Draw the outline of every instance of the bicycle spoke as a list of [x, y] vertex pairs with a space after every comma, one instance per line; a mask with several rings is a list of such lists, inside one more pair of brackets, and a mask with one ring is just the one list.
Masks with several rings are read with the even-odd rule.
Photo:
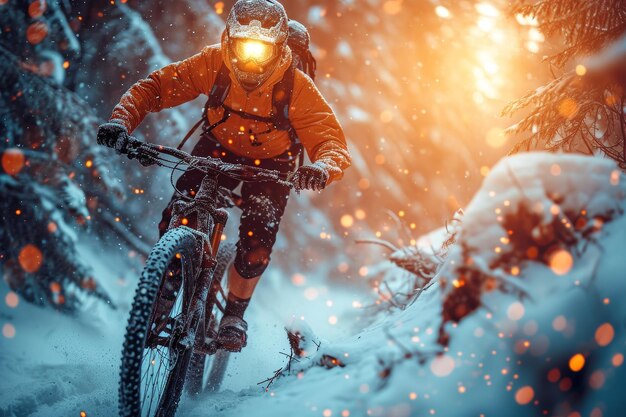
[[[146, 415], [150, 416], [150, 412], [152, 408], [152, 405], [154, 401], [155, 397], [155, 391], [157, 387], [158, 382], [152, 385], [152, 389], [150, 402], [150, 406], [148, 410], [148, 414]], [[159, 366], [159, 367], [156, 372], [157, 378], [161, 373], [161, 369], [164, 361], [160, 361]], [[158, 406], [162, 394], [161, 390], [159, 390], [160, 394], [158, 400], [157, 398], [156, 405]], [[158, 387], [160, 388], [163, 386], [161, 385]]]
[[[151, 370], [151, 366], [149, 365], [145, 367], [145, 371], [142, 376], [141, 378], [142, 382], [147, 377], [150, 370]], [[142, 359], [142, 367], [143, 365], [144, 359], [143, 361]], [[146, 350], [146, 352], [149, 352], [149, 350]], [[150, 359], [150, 365], [151, 363], [152, 359], [151, 361]], [[145, 398], [144, 399], [145, 401]]]
[[[149, 363], [147, 367], [146, 368], [146, 376], [149, 372], [150, 374], [147, 386], [149, 386], [150, 380], [151, 382], [154, 376], [154, 367], [152, 362], [154, 359], [151, 354]], [[147, 398], [147, 396], [143, 396], [145, 397], [142, 400], [142, 411], [144, 408], [145, 402]], [[151, 350], [149, 352], [153, 353]]]
[[157, 405], [161, 403], [161, 400], [163, 396], [163, 389], [170, 376], [169, 371], [170, 369], [171, 371], [172, 366], [167, 367], [170, 368], [166, 374], [165, 378], [162, 379], [160, 384], [158, 392], [160, 393], [159, 397], [157, 400]]
[[153, 412], [159, 409], [169, 377], [176, 377], [171, 374], [182, 353], [178, 345], [178, 341], [184, 320], [184, 311], [183, 307], [186, 281], [187, 277], [183, 275], [181, 286], [176, 293], [176, 298], [167, 316], [167, 323], [158, 335], [154, 335], [155, 347], [145, 349], [142, 358], [142, 367], [141, 384], [141, 402], [142, 416], [151, 417]]
[[[158, 370], [156, 366], [157, 357], [160, 356], [157, 349], [150, 349], [150, 353], [149, 360], [147, 364], [147, 368], [148, 380], [142, 383], [143, 398], [142, 399], [142, 415], [151, 416], [152, 407], [154, 402], [154, 395], [163, 361], [160, 357]], [[143, 413], [146, 409], [146, 401], [150, 401], [148, 403], [147, 413]]]

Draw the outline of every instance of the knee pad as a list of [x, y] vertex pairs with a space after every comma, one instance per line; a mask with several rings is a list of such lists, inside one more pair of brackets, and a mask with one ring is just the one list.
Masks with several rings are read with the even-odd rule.
[[264, 247], [258, 247], [252, 250], [246, 251], [238, 243], [237, 248], [237, 253], [234, 264], [236, 270], [240, 276], [246, 279], [251, 279], [260, 276], [266, 269], [269, 264], [271, 250]]

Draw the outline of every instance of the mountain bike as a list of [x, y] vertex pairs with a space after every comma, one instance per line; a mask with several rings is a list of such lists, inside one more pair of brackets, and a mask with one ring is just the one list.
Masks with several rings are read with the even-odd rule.
[[226, 367], [229, 352], [222, 350], [216, 340], [219, 322], [224, 311], [226, 296], [221, 280], [234, 258], [234, 245], [220, 245], [224, 228], [228, 219], [227, 207], [233, 207], [228, 191], [220, 187], [218, 181], [220, 174], [242, 181], [270, 181], [292, 188], [288, 174], [250, 166], [225, 163], [215, 158], [194, 156], [174, 148], [146, 143], [132, 138], [125, 152], [130, 159], [136, 159], [145, 166], [154, 164], [172, 169], [172, 173], [185, 167], [202, 171], [205, 175], [195, 196], [189, 197], [177, 190], [178, 197], [172, 205], [172, 218], [167, 231], [152, 249], [148, 257], [133, 300], [123, 345], [119, 391], [119, 411], [121, 416], [174, 417], [184, 386], [190, 396], [219, 389]]

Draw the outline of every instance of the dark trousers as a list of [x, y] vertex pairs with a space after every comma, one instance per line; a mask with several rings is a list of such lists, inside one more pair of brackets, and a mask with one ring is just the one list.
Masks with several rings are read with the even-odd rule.
[[[280, 222], [289, 197], [290, 188], [271, 182], [243, 182], [241, 190], [241, 215], [235, 267], [238, 273], [245, 278], [253, 278], [261, 275], [269, 264], [272, 248], [276, 240]], [[285, 172], [294, 172], [298, 161], [294, 158], [290, 161], [282, 155], [276, 158], [257, 160], [261, 164], [255, 164], [255, 160], [241, 157], [229, 152], [220, 145], [211, 137], [206, 135], [201, 137], [191, 154], [195, 156], [211, 156], [219, 158], [224, 162], [248, 165]], [[177, 190], [193, 195], [197, 192], [204, 176], [202, 172], [195, 170], [188, 170], [179, 179], [176, 184]], [[169, 224], [171, 217], [171, 203], [163, 212], [162, 219], [159, 225], [160, 235], [164, 234]], [[232, 191], [238, 186], [240, 182], [222, 174], [218, 179], [220, 185]], [[171, 201], [175, 201], [177, 197], [176, 192]]]

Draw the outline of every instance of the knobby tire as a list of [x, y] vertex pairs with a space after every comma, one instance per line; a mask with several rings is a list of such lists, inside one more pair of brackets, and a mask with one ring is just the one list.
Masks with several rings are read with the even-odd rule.
[[[131, 308], [123, 346], [120, 374], [119, 399], [119, 412], [121, 417], [136, 417], [142, 415], [141, 379], [146, 337], [151, 328], [153, 311], [158, 299], [161, 282], [170, 264], [177, 254], [181, 254], [183, 262], [190, 262], [195, 253], [196, 237], [192, 232], [183, 228], [176, 228], [169, 231], [159, 240], [150, 253], [140, 279]], [[164, 387], [162, 396], [163, 400], [157, 407], [155, 416], [164, 417], [171, 417], [175, 414], [180, 398], [193, 348], [183, 350], [170, 372]], [[180, 291], [191, 287], [183, 282]]]

